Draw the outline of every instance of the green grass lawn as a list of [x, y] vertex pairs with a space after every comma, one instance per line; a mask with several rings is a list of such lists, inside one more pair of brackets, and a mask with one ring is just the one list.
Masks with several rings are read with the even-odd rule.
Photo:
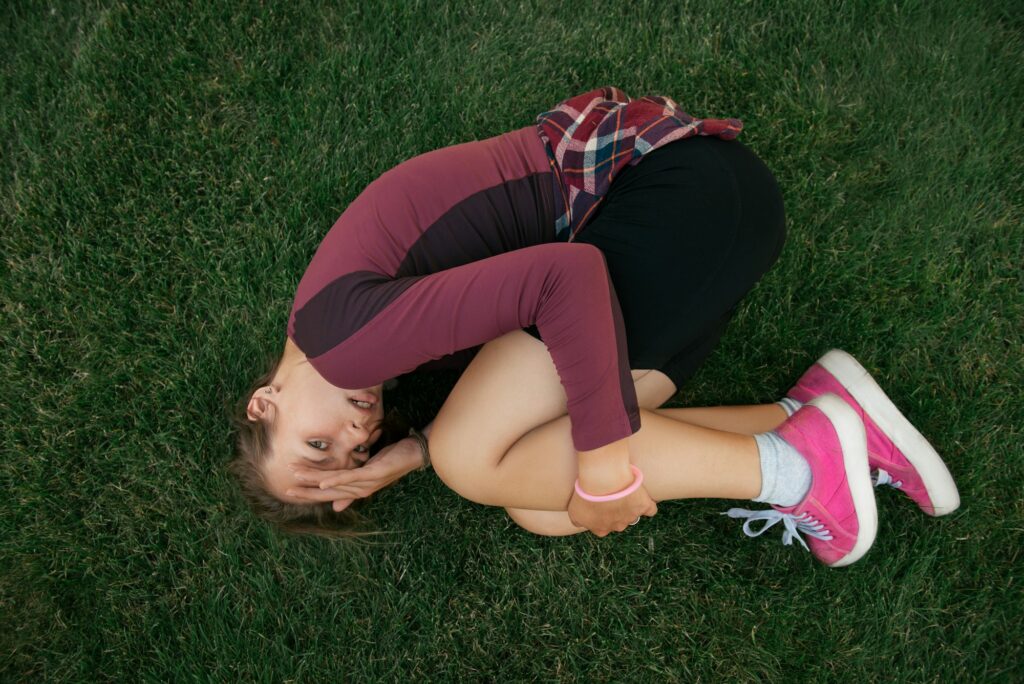
[[[629, 2], [595, 13], [551, 3], [313, 2], [75, 3], [4, 2], [0, 24], [0, 336], [0, 445], [0, 679], [7, 681], [365, 681], [371, 680], [788, 681], [1008, 681], [1024, 677], [1022, 366], [1024, 307], [1022, 11], [1016, 2]], [[748, 540], [720, 501], [665, 502], [656, 518], [611, 537], [540, 538], [516, 528], [501, 511], [462, 500], [430, 473], [414, 473], [377, 497], [365, 512], [391, 534], [386, 545], [364, 548], [276, 533], [249, 513], [224, 468], [233, 446], [226, 413], [282, 341], [293, 290], [319, 241], [350, 201], [381, 172], [421, 152], [526, 126], [560, 99], [602, 85], [671, 96], [691, 115], [743, 119], [742, 139], [772, 167], [784, 191], [790, 236], [780, 261], [746, 300], [720, 347], [670, 406], [773, 401], [823, 352], [836, 345], [856, 355], [946, 459], [960, 487], [964, 506], [948, 518], [930, 519], [893, 491], [879, 492], [880, 533], [871, 553], [851, 568], [830, 571], [774, 533]], [[422, 426], [438, 410], [458, 376], [437, 372], [410, 377], [387, 398]]]

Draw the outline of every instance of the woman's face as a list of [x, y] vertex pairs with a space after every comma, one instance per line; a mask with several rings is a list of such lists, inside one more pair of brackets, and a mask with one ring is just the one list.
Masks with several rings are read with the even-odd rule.
[[[310, 503], [306, 500], [287, 496], [286, 490], [302, 485], [288, 467], [292, 464], [332, 470], [354, 468], [363, 464], [369, 456], [369, 447], [380, 438], [383, 413], [383, 384], [363, 389], [345, 389], [329, 384], [303, 357], [282, 367], [268, 387], [259, 388], [250, 399], [248, 410], [249, 418], [268, 420], [272, 425], [271, 456], [266, 463], [264, 473], [270, 493], [283, 501], [297, 503]], [[356, 400], [371, 402], [370, 408], [357, 405]]]

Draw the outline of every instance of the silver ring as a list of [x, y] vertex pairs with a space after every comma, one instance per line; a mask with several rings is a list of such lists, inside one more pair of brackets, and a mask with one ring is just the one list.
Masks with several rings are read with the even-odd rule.
[[639, 522], [642, 516], [638, 516], [636, 520], [633, 522], [628, 524], [631, 525], [629, 526], [635, 525]]

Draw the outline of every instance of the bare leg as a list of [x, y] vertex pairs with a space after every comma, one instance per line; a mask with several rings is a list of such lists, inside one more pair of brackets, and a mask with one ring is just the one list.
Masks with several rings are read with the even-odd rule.
[[[628, 438], [631, 461], [643, 471], [645, 488], [655, 501], [684, 498], [715, 498], [750, 499], [757, 495], [761, 486], [759, 455], [753, 437], [690, 425], [641, 409], [641, 430]], [[513, 446], [491, 474], [491, 485], [482, 485], [476, 497], [480, 503], [538, 510], [566, 511], [577, 474], [577, 455], [572, 443], [569, 416], [563, 416], [527, 434]]]
[[786, 412], [777, 404], [684, 408], [659, 408], [669, 399], [677, 394], [678, 389], [668, 376], [657, 370], [634, 370], [633, 373], [639, 405], [671, 419], [691, 424], [723, 431], [751, 435], [774, 430], [786, 419]]
[[[690, 408], [652, 409], [652, 413], [683, 423], [734, 433], [751, 435], [773, 430], [786, 419], [786, 412], [775, 403], [764, 405], [733, 406]], [[560, 511], [537, 510], [507, 507], [507, 513], [518, 525], [534, 533], [549, 536], [565, 536], [581, 532], [586, 529], [575, 526], [569, 519], [567, 513]], [[638, 381], [638, 394], [643, 405], [643, 395]], [[545, 426], [540, 426], [530, 433], [538, 432]], [[652, 498], [659, 498], [652, 493]]]
[[655, 413], [674, 420], [708, 428], [741, 434], [752, 435], [775, 430], [787, 417], [785, 411], [776, 403], [761, 405], [727, 406], [715, 407], [655, 409]]
[[[572, 445], [569, 419], [565, 412], [565, 395], [545, 346], [519, 330], [487, 343], [464, 374], [437, 416], [430, 441], [437, 474], [457, 493], [479, 503], [504, 506], [515, 521], [540, 534], [570, 534], [581, 530], [570, 523], [565, 512], [575, 479], [577, 457]], [[642, 408], [642, 429], [629, 438], [632, 459], [645, 473], [646, 488], [655, 500], [690, 497], [751, 498], [760, 489], [760, 469], [756, 446], [750, 435], [776, 426], [786, 416], [779, 406], [654, 410], [675, 393], [675, 386], [657, 371], [634, 371], [638, 399]], [[705, 422], [749, 433], [745, 435], [692, 425], [676, 418]], [[532, 518], [524, 525], [524, 516]]]
[[[661, 405], [665, 396], [676, 394], [675, 387], [667, 377], [657, 371], [634, 371], [636, 388], [640, 406], [649, 408], [653, 413], [676, 421], [707, 428], [740, 434], [751, 435], [776, 429], [785, 419], [787, 413], [777, 404], [688, 408], [654, 408]], [[575, 526], [564, 511], [535, 510], [526, 508], [506, 507], [507, 514], [519, 525], [528, 531], [547, 536], [564, 536], [579, 533], [586, 529]], [[541, 431], [545, 426], [539, 426], [526, 435]]]

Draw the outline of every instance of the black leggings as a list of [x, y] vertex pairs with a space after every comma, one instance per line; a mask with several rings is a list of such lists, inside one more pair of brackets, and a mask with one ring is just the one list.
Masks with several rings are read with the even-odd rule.
[[[672, 142], [646, 155], [638, 164], [621, 170], [592, 220], [581, 231], [575, 241], [594, 245], [603, 251], [624, 318], [631, 369], [657, 369], [669, 377], [678, 390], [717, 345], [740, 300], [779, 257], [785, 238], [784, 209], [777, 182], [762, 161], [740, 142], [708, 137], [694, 137]], [[525, 331], [541, 339], [535, 325]]]

